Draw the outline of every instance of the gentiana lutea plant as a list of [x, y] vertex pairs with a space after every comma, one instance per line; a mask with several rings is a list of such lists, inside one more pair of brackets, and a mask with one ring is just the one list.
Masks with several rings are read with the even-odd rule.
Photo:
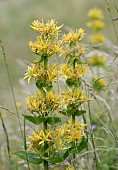
[[91, 53], [93, 49], [93, 53], [90, 57], [89, 57], [87, 61], [89, 66], [97, 69], [96, 73], [97, 74], [92, 77], [92, 86], [95, 91], [99, 92], [103, 90], [107, 85], [107, 84], [106, 80], [102, 77], [100, 77], [100, 71], [99, 71], [101, 68], [104, 69], [106, 68], [106, 64], [107, 62], [106, 58], [106, 54], [102, 52], [100, 53], [99, 49], [98, 51], [94, 49], [97, 47], [99, 48], [104, 42], [105, 44], [105, 36], [100, 32], [103, 30], [105, 26], [104, 20], [104, 15], [101, 9], [95, 7], [88, 12], [89, 22], [87, 22], [87, 27], [88, 27], [92, 30], [92, 34], [89, 37], [89, 43], [94, 47], [91, 49]]
[[[31, 27], [37, 34], [36, 41], [34, 42], [30, 41], [29, 44], [31, 51], [37, 55], [37, 57], [32, 64], [28, 67], [26, 72], [24, 78], [28, 80], [28, 85], [33, 78], [34, 82], [38, 90], [31, 96], [29, 95], [26, 99], [27, 110], [30, 112], [24, 116], [25, 120], [29, 121], [38, 126], [37, 130], [34, 130], [32, 136], [29, 136], [30, 145], [26, 151], [21, 151], [13, 153], [21, 158], [27, 160], [29, 163], [38, 164], [44, 163], [44, 170], [48, 170], [50, 165], [64, 162], [69, 156], [72, 159], [74, 159], [78, 153], [87, 147], [87, 141], [85, 137], [84, 131], [86, 124], [78, 121], [78, 117], [82, 115], [86, 112], [83, 108], [83, 103], [87, 104], [86, 103], [88, 99], [82, 89], [81, 84], [81, 79], [85, 74], [89, 72], [89, 68], [86, 63], [84, 59], [84, 54], [86, 53], [86, 49], [81, 41], [85, 35], [85, 31], [81, 28], [75, 31], [71, 30], [68, 34], [62, 34], [61, 30], [64, 25], [58, 26], [57, 25], [56, 21], [51, 19], [46, 24], [44, 21], [40, 22], [37, 20], [32, 23]], [[61, 64], [57, 63], [51, 64], [50, 60], [52, 60], [56, 55], [57, 61], [60, 56], [65, 58], [66, 63]], [[61, 79], [65, 81], [65, 88], [58, 92], [55, 88]], [[72, 167], [67, 167], [66, 170], [75, 169]], [[64, 116], [65, 123], [61, 118], [63, 116]], [[39, 127], [39, 125], [44, 125], [42, 126]]]

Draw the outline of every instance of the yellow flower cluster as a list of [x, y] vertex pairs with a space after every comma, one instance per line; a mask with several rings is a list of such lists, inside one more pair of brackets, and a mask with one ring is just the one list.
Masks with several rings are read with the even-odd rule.
[[104, 43], [105, 39], [104, 35], [100, 34], [94, 34], [90, 36], [89, 39], [90, 43], [94, 44], [103, 43]]
[[98, 91], [105, 89], [104, 88], [107, 84], [106, 80], [103, 78], [94, 77], [93, 80], [93, 88]]
[[74, 58], [72, 57], [79, 58], [84, 54], [85, 54], [85, 48], [81, 43], [81, 41], [85, 35], [85, 33], [83, 29], [81, 27], [80, 29], [73, 31], [69, 32], [68, 34], [64, 34], [63, 37], [62, 41], [65, 42], [65, 46], [63, 48], [63, 52], [62, 52], [65, 57], [67, 57]]
[[37, 153], [39, 149], [42, 145], [44, 145], [44, 142], [49, 142], [50, 144], [51, 145], [52, 145], [51, 140], [52, 142], [51, 132], [47, 131], [44, 133], [44, 131], [40, 129], [41, 130], [34, 131], [32, 136], [29, 136], [30, 144], [29, 150], [32, 149], [34, 149]]
[[102, 21], [97, 20], [95, 21], [91, 21], [87, 23], [87, 26], [91, 28], [92, 30], [97, 31], [98, 31], [104, 28], [105, 26], [104, 22]]
[[71, 90], [64, 90], [66, 91], [62, 93], [62, 100], [63, 98], [62, 103], [65, 104], [66, 108], [68, 105], [76, 105], [77, 107], [82, 106], [80, 105], [88, 99], [86, 98], [88, 97], [84, 96], [84, 92], [77, 88], [75, 88]]
[[29, 44], [30, 47], [32, 52], [33, 52], [38, 55], [42, 57], [43, 56], [51, 57], [52, 56], [56, 54], [57, 53], [62, 51], [62, 46], [61, 48], [62, 42], [63, 41], [59, 41], [58, 38], [58, 34], [63, 25], [59, 26], [57, 26], [57, 24], [54, 19], [53, 21], [52, 19], [46, 23], [45, 24], [42, 20], [42, 22], [40, 22], [37, 20], [32, 23], [31, 27], [34, 31], [39, 33], [39, 36], [36, 37], [36, 41], [34, 42], [30, 41]]
[[35, 32], [39, 32], [42, 36], [58, 36], [58, 32], [59, 32], [63, 25], [59, 26], [57, 26], [57, 22], [54, 21], [56, 20], [50, 19], [52, 20], [47, 20], [49, 21], [45, 24], [42, 19], [42, 22], [40, 22], [37, 20], [33, 21], [31, 27]]
[[89, 70], [89, 68], [85, 65], [87, 64], [78, 64], [76, 63], [75, 65], [75, 69], [73, 70], [71, 66], [70, 68], [67, 64], [63, 64], [61, 68], [61, 70], [62, 76], [63, 74], [65, 78], [70, 78], [74, 80], [75, 80], [85, 75], [85, 72], [86, 74]]
[[58, 74], [58, 66], [55, 64], [51, 66], [48, 66], [50, 67], [46, 70], [43, 70], [42, 66], [38, 61], [37, 59], [33, 65], [32, 63], [32, 67], [29, 67], [28, 65], [28, 69], [26, 73], [25, 74], [24, 80], [25, 79], [27, 78], [28, 79], [28, 83], [30, 83], [30, 80], [32, 77], [36, 80], [40, 80], [41, 82], [41, 80], [53, 82], [56, 81], [56, 78]]
[[34, 149], [32, 150], [38, 151], [40, 147], [42, 147], [44, 144], [44, 142], [47, 142], [50, 147], [50, 150], [60, 151], [63, 150], [68, 149], [69, 146], [70, 148], [70, 144], [71, 142], [76, 140], [76, 142], [81, 140], [84, 134], [83, 133], [83, 129], [84, 131], [85, 124], [81, 123], [78, 123], [72, 124], [70, 120], [68, 124], [66, 123], [62, 126], [61, 126], [57, 129], [54, 128], [50, 130], [46, 130], [44, 134], [44, 131], [40, 129], [36, 131], [34, 131], [32, 136], [29, 136], [30, 144], [29, 150], [30, 149]]
[[54, 55], [57, 53], [62, 51], [62, 46], [61, 48], [62, 41], [58, 41], [58, 42], [55, 40], [52, 41], [51, 39], [46, 39], [46, 40], [41, 37], [42, 36], [38, 36], [36, 37], [37, 41], [33, 43], [31, 40], [29, 43], [29, 45], [31, 49], [31, 51], [40, 56], [44, 56], [42, 55], [49, 57], [50, 57]]
[[79, 141], [82, 139], [83, 135], [83, 129], [84, 131], [85, 124], [79, 123], [75, 123], [73, 124], [70, 120], [69, 124], [66, 124], [65, 122], [64, 127], [64, 134], [65, 138], [68, 143], [72, 143], [71, 142], [76, 140]]
[[95, 8], [90, 10], [88, 14], [88, 17], [92, 19], [104, 19], [104, 14], [103, 16], [102, 10], [95, 7]]
[[35, 91], [34, 96], [28, 96], [26, 99], [27, 108], [31, 113], [36, 112], [42, 115], [43, 116], [45, 116], [46, 113], [46, 116], [49, 112], [56, 111], [58, 109], [59, 105], [59, 98], [54, 92], [54, 91], [47, 92], [45, 97], [43, 94], [43, 92], [42, 94], [39, 90], [38, 92], [36, 92]]
[[69, 45], [73, 44], [82, 40], [82, 39], [85, 35], [84, 30], [81, 28], [77, 30], [74, 31], [76, 32], [72, 31], [67, 34], [64, 34], [63, 39], [63, 41], [68, 43]]
[[96, 53], [92, 55], [88, 60], [88, 64], [92, 65], [93, 66], [103, 66], [106, 62], [105, 55], [103, 54], [100, 55]]

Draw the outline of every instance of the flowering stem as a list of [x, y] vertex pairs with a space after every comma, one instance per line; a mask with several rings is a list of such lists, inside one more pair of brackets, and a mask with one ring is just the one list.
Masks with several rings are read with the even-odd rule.
[[[72, 124], [75, 124], [75, 115], [72, 115]], [[73, 70], [75, 70], [75, 59], [73, 62]], [[73, 159], [75, 159], [75, 153], [73, 153]], [[75, 145], [75, 141], [73, 141], [73, 145]], [[75, 88], [75, 87], [74, 86], [74, 88]]]
[[[72, 124], [75, 124], [75, 115], [72, 115]], [[75, 70], [75, 59], [73, 62], [73, 70]], [[75, 87], [74, 86], [74, 88], [75, 88]]]
[[[45, 159], [44, 162], [44, 170], [48, 170], [48, 163]], [[47, 121], [46, 121], [43, 123], [44, 127], [44, 133], [47, 129]], [[47, 142], [44, 142], [44, 152], [46, 150], [47, 146]], [[44, 153], [44, 156], [47, 157], [48, 155], [48, 153]]]
[[[48, 66], [48, 61], [47, 56], [44, 61], [44, 70], [47, 70]], [[47, 126], [47, 121], [46, 121], [44, 122], [43, 123], [44, 128], [44, 132], [45, 134], [48, 127]], [[48, 170], [48, 163], [45, 159], [44, 162], [44, 170]], [[44, 152], [46, 151], [47, 146], [47, 142], [44, 142]], [[44, 155], [46, 157], [48, 157], [48, 153], [44, 153]]]

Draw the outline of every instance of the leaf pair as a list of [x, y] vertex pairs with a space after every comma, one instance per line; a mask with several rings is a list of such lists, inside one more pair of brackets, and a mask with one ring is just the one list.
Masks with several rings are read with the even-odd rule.
[[53, 125], [57, 123], [61, 122], [61, 118], [57, 117], [42, 117], [36, 116], [22, 115], [26, 118], [25, 119], [31, 122], [36, 125], [38, 125], [46, 121], [48, 121], [46, 122], [50, 125]]

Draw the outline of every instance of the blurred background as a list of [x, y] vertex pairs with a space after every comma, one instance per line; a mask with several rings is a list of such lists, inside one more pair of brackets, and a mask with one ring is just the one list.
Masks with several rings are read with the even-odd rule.
[[[19, 87], [19, 78], [22, 78], [26, 69], [26, 68], [21, 67], [22, 62], [33, 61], [35, 55], [31, 53], [27, 43], [31, 40], [34, 40], [35, 36], [34, 32], [33, 32], [29, 26], [33, 20], [38, 19], [40, 22], [43, 18], [45, 21], [52, 18], [56, 19], [59, 24], [64, 24], [63, 30], [68, 26], [72, 28], [78, 28], [83, 27], [88, 35], [91, 31], [87, 29], [86, 24], [88, 20], [87, 15], [88, 11], [92, 8], [97, 7], [102, 9], [105, 16], [105, 21], [106, 27], [103, 32], [105, 36], [109, 39], [115, 44], [118, 43], [114, 32], [112, 23], [108, 11], [106, 7], [105, 0], [48, 0], [0, 0], [0, 38], [3, 42], [7, 59], [8, 64], [11, 77], [14, 88]], [[5, 102], [7, 101], [5, 94], [8, 94], [9, 84], [7, 76], [3, 58], [2, 53], [0, 53], [0, 77], [1, 81], [0, 86], [1, 99]], [[117, 17], [117, 12], [114, 5], [118, 6], [118, 0], [109, 0], [111, 12], [113, 17]], [[113, 23], [115, 23], [118, 29], [118, 23], [117, 21]]]
[[[90, 31], [86, 26], [86, 22], [88, 21], [87, 15], [88, 11], [92, 8], [97, 7], [102, 9], [105, 16], [105, 22], [106, 26], [103, 32], [106, 37], [114, 44], [117, 45], [117, 40], [114, 31], [112, 23], [108, 10], [107, 11], [105, 0], [0, 0], [0, 38], [2, 41], [4, 47], [11, 79], [16, 99], [19, 104], [19, 110], [20, 114], [23, 114], [20, 108], [20, 104], [25, 107], [25, 102], [24, 98], [27, 96], [26, 93], [32, 90], [31, 87], [26, 86], [22, 79], [26, 70], [27, 70], [26, 65], [30, 64], [36, 57], [30, 50], [28, 43], [30, 40], [34, 40], [36, 35], [32, 30], [29, 25], [30, 25], [32, 21], [38, 19], [40, 22], [43, 18], [45, 21], [49, 19], [56, 19], [59, 25], [64, 24], [63, 31], [65, 31], [67, 27], [75, 28], [80, 28], [80, 27], [84, 28], [86, 33], [89, 35]], [[7, 73], [2, 53], [0, 50], [0, 105], [3, 105], [11, 110], [15, 110], [14, 104]], [[16, 141], [15, 137], [12, 133], [16, 133], [19, 135], [17, 121], [13, 116], [5, 112], [4, 115], [5, 123], [9, 129], [9, 133], [11, 133], [12, 143], [11, 145], [14, 146], [13, 152], [17, 149], [15, 147]], [[117, 10], [115, 8], [115, 4], [118, 8], [118, 0], [109, 0], [110, 7], [112, 14], [113, 18], [118, 16]], [[1, 124], [0, 127], [0, 132], [1, 138], [0, 142], [1, 150], [5, 153], [4, 149], [4, 145], [5, 138], [3, 135]], [[4, 156], [2, 160], [0, 160], [1, 167], [0, 170], [4, 170], [2, 169], [2, 165], [6, 157]], [[114, 22], [114, 23], [117, 29], [118, 27], [118, 21]], [[17, 148], [21, 146], [18, 141]], [[19, 136], [18, 139], [21, 140]]]

